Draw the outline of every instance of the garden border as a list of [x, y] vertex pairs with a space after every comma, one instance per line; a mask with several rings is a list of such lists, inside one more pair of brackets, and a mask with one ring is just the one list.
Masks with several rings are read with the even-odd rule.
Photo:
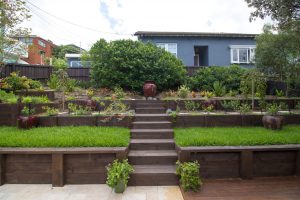
[[289, 176], [300, 176], [300, 145], [283, 145], [249, 146], [218, 146], [196, 147], [182, 147], [176, 146], [176, 150], [178, 154], [178, 158], [182, 162], [198, 160], [200, 164], [200, 174], [205, 178], [234, 178], [251, 179], [255, 177]]
[[[55, 187], [62, 187], [65, 183], [70, 184], [99, 183], [104, 184], [106, 179], [105, 166], [115, 159], [123, 159], [127, 158], [128, 151], [128, 147], [86, 147], [84, 148], [0, 148], [0, 186], [6, 183], [21, 184], [34, 183], [38, 184], [51, 183]], [[79, 179], [84, 176], [83, 180]], [[43, 168], [46, 166], [47, 169]]]

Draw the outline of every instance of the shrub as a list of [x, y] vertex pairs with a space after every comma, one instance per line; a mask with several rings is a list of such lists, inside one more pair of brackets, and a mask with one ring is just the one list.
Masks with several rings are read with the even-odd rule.
[[186, 75], [186, 71], [183, 66], [183, 63], [172, 54], [150, 43], [145, 44], [139, 41], [125, 40], [118, 40], [110, 42], [106, 42], [105, 40], [101, 39], [93, 45], [90, 51], [92, 63], [91, 77], [95, 87], [105, 87], [112, 88], [119, 85], [121, 88], [140, 92], [145, 80], [151, 80], [155, 81], [159, 91], [160, 90], [174, 89], [183, 83]]
[[191, 101], [186, 101], [184, 102], [186, 110], [189, 111], [195, 111], [200, 108], [200, 106], [197, 102]]
[[25, 96], [27, 97], [22, 97], [22, 98], [21, 102], [25, 104], [29, 104], [30, 103], [34, 104], [43, 103], [48, 103], [50, 102], [47, 96]]
[[229, 90], [238, 91], [240, 87], [241, 77], [245, 72], [246, 70], [236, 65], [231, 65], [233, 66], [225, 67], [209, 67], [201, 68], [192, 76], [188, 79], [188, 86], [193, 90], [201, 91], [202, 90], [213, 91], [213, 86], [214, 82], [218, 81], [223, 83], [226, 87]]
[[190, 91], [190, 90], [187, 86], [183, 85], [178, 89], [178, 93], [177, 91], [179, 97], [182, 98], [186, 98], [188, 95]]
[[239, 110], [240, 113], [243, 114], [249, 113], [251, 109], [250, 105], [246, 103], [244, 103], [240, 105]]
[[197, 161], [191, 162], [186, 162], [182, 163], [178, 161], [176, 163], [177, 167], [176, 168], [176, 174], [179, 176], [180, 182], [181, 187], [186, 191], [189, 190], [198, 191], [202, 184], [200, 177], [199, 169], [200, 167], [199, 163]]
[[71, 113], [71, 114], [78, 115], [85, 115], [90, 114], [91, 110], [90, 108], [86, 106], [78, 105], [71, 103], [69, 103], [68, 106], [68, 108]]
[[2, 90], [0, 90], [0, 103], [16, 104], [18, 101], [18, 96], [14, 95], [12, 92], [8, 93]]
[[125, 93], [121, 87], [117, 86], [115, 87], [114, 87], [113, 91], [114, 89], [114, 95], [115, 95], [117, 99], [121, 99], [125, 98]]
[[53, 73], [50, 75], [50, 78], [47, 82], [48, 87], [55, 90], [58, 90], [59, 86], [59, 79], [57, 75]]
[[267, 113], [271, 115], [277, 115], [280, 109], [280, 106], [275, 103], [271, 103], [273, 104], [267, 104], [266, 109]]
[[2, 89], [8, 91], [15, 91], [25, 89], [38, 89], [42, 87], [40, 82], [30, 79], [25, 76], [20, 77], [18, 72], [12, 72], [9, 76], [3, 79], [0, 79], [0, 89]]
[[213, 84], [213, 90], [215, 95], [219, 97], [221, 97], [225, 95], [226, 93], [226, 88], [223, 84], [223, 83], [219, 81], [215, 81]]
[[41, 107], [45, 110], [47, 115], [50, 116], [54, 116], [58, 114], [59, 112], [59, 110], [58, 109], [46, 106]]

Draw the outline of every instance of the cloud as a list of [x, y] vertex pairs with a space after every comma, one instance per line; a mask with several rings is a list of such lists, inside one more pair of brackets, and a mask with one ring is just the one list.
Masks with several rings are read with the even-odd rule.
[[29, 5], [32, 12], [32, 20], [24, 25], [31, 27], [34, 33], [46, 39], [50, 39], [57, 44], [64, 44], [73, 43], [81, 46], [87, 49], [94, 43], [101, 38], [108, 40], [112, 40], [124, 38], [137, 39], [132, 34], [138, 31], [171, 31], [204, 32], [226, 32], [249, 33], [260, 33], [264, 23], [269, 20], [257, 20], [251, 23], [249, 22], [249, 18], [251, 10], [243, 0], [212, 0], [208, 1], [192, 0], [93, 0], [74, 0], [70, 1], [66, 0], [28, 0], [42, 9], [56, 16], [79, 25], [90, 28], [91, 29], [84, 28], [67, 23], [50, 16], [35, 8]]

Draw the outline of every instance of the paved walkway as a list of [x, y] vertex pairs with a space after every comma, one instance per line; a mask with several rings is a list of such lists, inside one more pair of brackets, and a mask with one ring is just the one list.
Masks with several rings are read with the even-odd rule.
[[183, 200], [179, 187], [175, 186], [151, 186], [129, 187], [126, 190], [123, 194], [116, 194], [107, 186], [102, 184], [100, 185], [66, 185], [63, 187], [58, 187], [52, 188], [51, 185], [33, 184], [6, 184], [0, 187], [0, 200]]
[[205, 180], [202, 188], [200, 192], [183, 192], [184, 199], [187, 200], [300, 200], [300, 177], [280, 177], [278, 178], [258, 178], [251, 180]]

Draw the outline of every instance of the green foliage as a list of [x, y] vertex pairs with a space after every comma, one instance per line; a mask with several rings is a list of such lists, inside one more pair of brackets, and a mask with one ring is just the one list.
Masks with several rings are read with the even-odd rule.
[[199, 109], [200, 107], [199, 103], [198, 103], [194, 101], [184, 101], [186, 111], [190, 111], [188, 112], [193, 111], [195, 111]]
[[253, 70], [249, 70], [243, 74], [241, 81], [240, 90], [244, 97], [247, 99], [249, 94], [251, 94], [252, 90], [252, 80], [253, 82], [254, 90], [254, 94], [257, 93], [260, 98], [263, 99], [264, 99], [266, 92], [266, 78], [264, 74], [255, 69]]
[[39, 89], [42, 87], [40, 82], [39, 81], [35, 81], [24, 76], [19, 76], [19, 72], [12, 72], [10, 75], [10, 76], [3, 78], [5, 79], [0, 79], [0, 89], [2, 89], [8, 91], [12, 91], [14, 92], [18, 90], [27, 89]]
[[47, 82], [48, 87], [51, 89], [57, 90], [59, 87], [59, 80], [57, 75], [53, 73], [50, 75], [50, 78]]
[[190, 91], [189, 87], [185, 86], [186, 85], [181, 85], [179, 88], [177, 93], [180, 98], [187, 98], [189, 93], [190, 93]]
[[123, 113], [127, 112], [129, 109], [125, 104], [118, 100], [115, 100], [117, 101], [113, 101], [111, 104], [110, 103], [104, 111], [105, 114], [107, 115], [111, 115]]
[[285, 95], [283, 91], [281, 90], [277, 90], [276, 88], [275, 93], [277, 97], [284, 97]]
[[130, 137], [130, 133], [129, 129], [125, 128], [113, 127], [104, 127], [82, 126], [75, 127], [73, 126], [68, 126], [66, 127], [40, 127], [32, 129], [26, 130], [21, 130], [16, 127], [0, 127], [0, 147], [125, 147], [129, 145]]
[[22, 97], [22, 98], [21, 102], [25, 104], [29, 104], [30, 103], [34, 104], [43, 103], [50, 103], [50, 101], [47, 96], [25, 96], [27, 97]]
[[288, 105], [284, 102], [280, 102], [279, 104], [280, 110], [285, 110], [283, 111], [289, 110], [289, 109]]
[[240, 109], [240, 101], [236, 100], [224, 100], [223, 102], [222, 100], [222, 104], [221, 102], [223, 109], [224, 107], [225, 111], [231, 110], [236, 111]]
[[73, 45], [59, 45], [61, 46], [56, 46], [53, 48], [53, 52], [52, 55], [56, 58], [63, 59], [65, 58], [65, 54], [69, 54], [67, 53], [73, 54], [77, 54], [81, 53], [80, 48], [77, 48]]
[[240, 105], [239, 110], [240, 113], [243, 114], [249, 113], [251, 109], [250, 105], [246, 103], [244, 103]]
[[45, 106], [43, 106], [42, 109], [45, 110], [47, 115], [50, 116], [54, 116], [58, 115], [59, 111], [59, 110], [53, 107]]
[[175, 141], [177, 145], [182, 146], [244, 146], [267, 145], [272, 145], [295, 144], [300, 144], [300, 125], [288, 125], [284, 126], [282, 130], [278, 131], [269, 130], [262, 127], [224, 127], [202, 128], [201, 127], [195, 128], [174, 128], [175, 137]]
[[123, 181], [126, 187], [128, 182], [130, 173], [131, 173], [134, 171], [133, 166], [132, 166], [129, 164], [127, 159], [122, 161], [114, 160], [115, 161], [111, 164], [110, 164], [106, 167], [107, 169], [107, 179], [106, 183], [109, 187], [113, 188], [121, 181]]
[[15, 95], [11, 92], [8, 93], [2, 90], [0, 90], [0, 103], [16, 104], [18, 101], [18, 96]]
[[181, 187], [186, 191], [189, 190], [198, 191], [200, 188], [202, 184], [202, 182], [200, 178], [200, 174], [199, 170], [200, 166], [198, 162], [199, 161], [190, 162], [186, 162], [182, 163], [178, 161], [176, 163], [176, 174], [179, 176], [180, 182]]
[[213, 84], [213, 89], [214, 93], [217, 97], [221, 97], [225, 95], [226, 93], [226, 87], [227, 86], [223, 85], [223, 83], [219, 81], [215, 81]]
[[24, 116], [29, 116], [35, 113], [35, 109], [32, 109], [26, 106], [23, 106], [25, 107], [21, 110], [21, 114]]
[[203, 111], [209, 113], [213, 111], [214, 109], [214, 105], [210, 104], [211, 105], [202, 105], [202, 107]]
[[280, 110], [280, 106], [275, 103], [270, 103], [272, 104], [267, 104], [266, 109], [267, 113], [271, 115], [277, 115], [279, 110]]
[[259, 109], [262, 111], [266, 109], [267, 105], [266, 101], [264, 100], [260, 100], [258, 101], [259, 107]]
[[95, 87], [103, 87], [112, 88], [116, 86], [133, 91], [141, 91], [144, 81], [149, 80], [155, 81], [158, 88], [158, 90], [165, 90], [175, 88], [182, 84], [185, 80], [186, 72], [183, 66], [183, 63], [172, 54], [150, 43], [145, 44], [139, 41], [125, 40], [118, 40], [110, 42], [106, 42], [103, 38], [94, 44], [90, 51], [91, 60], [93, 61], [91, 75]]
[[217, 67], [219, 66], [201, 68], [197, 71], [195, 75], [194, 75], [188, 79], [188, 85], [192, 90], [201, 91], [213, 91], [213, 85], [217, 80], [225, 85], [227, 90], [231, 90], [235, 91], [239, 90], [240, 87], [241, 77], [245, 72], [246, 70], [237, 65], [231, 65], [233, 66], [225, 67]]
[[300, 110], [300, 101], [298, 101], [298, 102], [295, 106], [295, 108]]
[[91, 110], [91, 108], [86, 106], [79, 105], [71, 103], [69, 103], [68, 106], [68, 108], [71, 113], [71, 114], [76, 115], [85, 115], [90, 114]]
[[53, 61], [53, 66], [55, 71], [60, 70], [58, 69], [62, 69], [66, 70], [68, 66], [67, 61], [65, 59], [61, 58], [54, 58]]
[[114, 94], [115, 95], [117, 99], [124, 99], [125, 97], [125, 93], [121, 87], [117, 86], [113, 88]]

